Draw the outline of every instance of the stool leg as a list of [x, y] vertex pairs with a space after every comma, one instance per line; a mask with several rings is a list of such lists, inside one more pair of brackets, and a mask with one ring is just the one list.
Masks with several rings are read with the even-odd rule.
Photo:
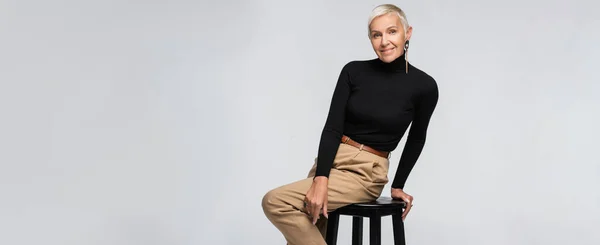
[[334, 212], [328, 215], [327, 225], [326, 238], [326, 243], [329, 245], [336, 245], [337, 243], [337, 239], [339, 223], [339, 214], [338, 214]]
[[353, 217], [352, 234], [352, 245], [362, 245], [363, 243], [363, 218], [361, 217], [355, 217], [357, 216]]
[[370, 219], [370, 245], [381, 245], [381, 216], [372, 216], [368, 219]]
[[396, 214], [398, 215], [392, 215], [393, 229], [394, 241], [394, 245], [405, 245], [405, 237], [404, 226], [401, 214]]

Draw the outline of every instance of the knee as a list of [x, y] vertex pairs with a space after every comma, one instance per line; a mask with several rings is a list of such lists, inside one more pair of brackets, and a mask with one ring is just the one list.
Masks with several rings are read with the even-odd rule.
[[276, 210], [280, 205], [280, 194], [278, 190], [274, 189], [269, 191], [263, 196], [262, 201], [262, 208], [264, 213], [268, 216], [273, 215], [276, 211]]

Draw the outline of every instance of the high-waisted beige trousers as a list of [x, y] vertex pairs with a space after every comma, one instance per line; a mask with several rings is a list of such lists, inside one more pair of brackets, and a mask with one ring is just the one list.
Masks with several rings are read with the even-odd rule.
[[[388, 182], [389, 159], [385, 158], [341, 142], [330, 173], [328, 184], [328, 213], [348, 204], [371, 201], [377, 199]], [[262, 201], [262, 205], [265, 215], [270, 221], [283, 235], [289, 245], [325, 245], [327, 219], [321, 214], [316, 226], [312, 224], [312, 220], [306, 212], [303, 203], [306, 193], [313, 183], [316, 167], [316, 157], [315, 162], [310, 170], [307, 178], [281, 186], [267, 192]]]

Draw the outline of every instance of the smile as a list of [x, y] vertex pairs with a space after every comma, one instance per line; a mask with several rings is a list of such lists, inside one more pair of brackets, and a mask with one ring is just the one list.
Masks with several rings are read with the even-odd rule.
[[382, 50], [381, 49], [381, 53], [384, 54], [389, 54], [393, 52], [395, 48], [390, 48], [392, 49]]

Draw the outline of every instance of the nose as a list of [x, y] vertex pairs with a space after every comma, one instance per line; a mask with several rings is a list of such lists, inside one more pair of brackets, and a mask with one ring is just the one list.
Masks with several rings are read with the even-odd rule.
[[388, 41], [387, 35], [383, 34], [382, 36], [380, 45], [383, 47], [387, 46], [389, 43], [389, 39]]

